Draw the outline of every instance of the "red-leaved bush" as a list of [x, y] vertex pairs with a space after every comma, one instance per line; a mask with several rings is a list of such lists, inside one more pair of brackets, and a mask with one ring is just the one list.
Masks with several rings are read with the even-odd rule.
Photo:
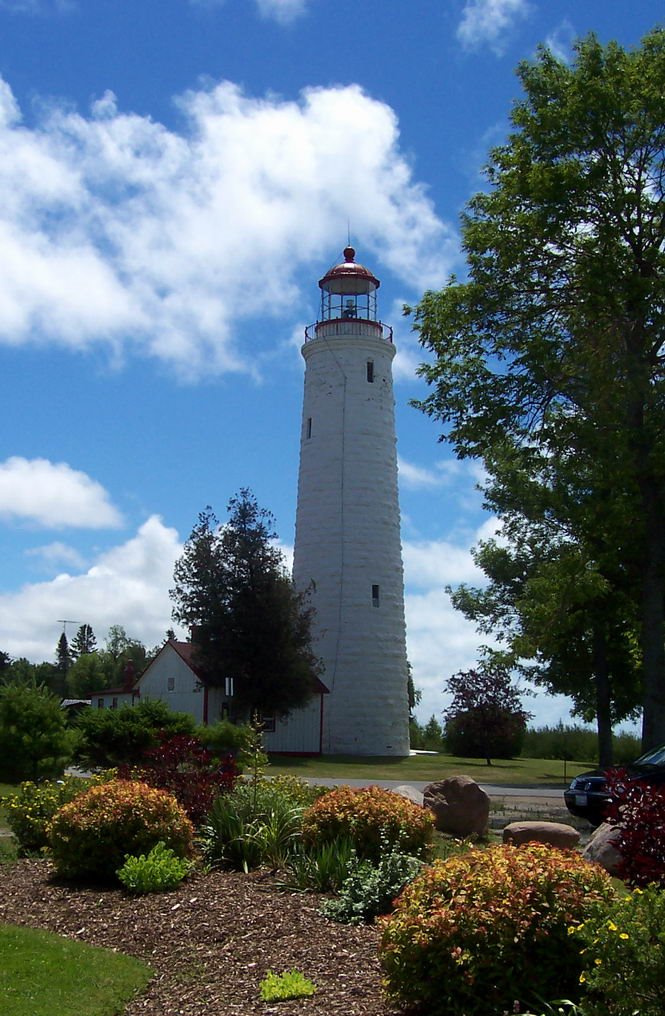
[[145, 752], [143, 763], [137, 767], [119, 767], [118, 774], [120, 778], [140, 781], [150, 786], [165, 790], [172, 794], [195, 824], [199, 824], [207, 815], [215, 798], [220, 794], [232, 790], [239, 775], [234, 758], [230, 754], [219, 764], [196, 737], [182, 734], [169, 738], [158, 746]]
[[665, 785], [649, 785], [637, 780], [631, 780], [625, 769], [614, 769], [608, 775], [608, 790], [613, 799], [605, 814], [605, 820], [619, 829], [615, 844], [621, 855], [621, 860], [618, 875], [632, 886], [645, 886], [653, 882], [665, 887]]

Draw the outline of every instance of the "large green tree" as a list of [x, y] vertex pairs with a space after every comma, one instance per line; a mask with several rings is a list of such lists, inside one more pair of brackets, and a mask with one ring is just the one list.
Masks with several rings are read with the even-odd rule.
[[226, 679], [233, 679], [235, 709], [240, 717], [257, 712], [284, 714], [308, 701], [320, 666], [311, 649], [312, 611], [305, 596], [294, 588], [280, 551], [276, 547], [273, 515], [258, 505], [251, 491], [244, 489], [228, 503], [229, 521], [221, 527], [210, 507], [202, 513], [174, 569], [173, 618], [192, 630], [197, 659], [209, 685], [222, 685]]
[[489, 190], [471, 199], [462, 223], [469, 278], [462, 282], [452, 279], [442, 292], [426, 294], [414, 313], [421, 340], [435, 358], [420, 370], [433, 389], [421, 407], [444, 424], [444, 435], [462, 456], [480, 457], [490, 469], [497, 447], [519, 458], [524, 469], [535, 454], [539, 470], [552, 463], [554, 475], [563, 477], [580, 505], [572, 515], [570, 539], [592, 560], [594, 526], [603, 527], [603, 574], [624, 572], [622, 587], [635, 605], [643, 680], [643, 745], [665, 741], [665, 290], [665, 223], [663, 195], [665, 180], [665, 31], [654, 30], [630, 53], [613, 43], [603, 47], [593, 35], [578, 43], [571, 66], [541, 48], [535, 61], [521, 64], [518, 72], [525, 93], [511, 113], [513, 129], [504, 145], [492, 150], [487, 171]]
[[66, 718], [57, 698], [44, 686], [25, 679], [10, 679], [0, 683], [0, 743], [2, 747], [0, 754], [0, 778], [10, 781], [60, 775], [71, 760], [76, 742], [76, 734], [66, 726]]
[[70, 651], [72, 656], [77, 659], [82, 655], [90, 654], [96, 652], [96, 637], [90, 624], [84, 623], [79, 627], [75, 636], [70, 645]]

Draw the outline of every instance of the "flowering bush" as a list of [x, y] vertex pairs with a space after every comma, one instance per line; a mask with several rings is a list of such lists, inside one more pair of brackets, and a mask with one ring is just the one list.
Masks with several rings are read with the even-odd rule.
[[198, 738], [185, 734], [179, 734], [146, 751], [141, 765], [133, 767], [121, 766], [117, 774], [122, 778], [137, 780], [151, 786], [168, 791], [175, 797], [195, 824], [200, 823], [208, 813], [216, 796], [232, 789], [239, 775], [234, 758], [229, 754], [219, 765]]
[[414, 856], [425, 857], [429, 854], [433, 838], [434, 823], [431, 813], [398, 794], [375, 786], [364, 788], [338, 787], [320, 797], [305, 813], [303, 820], [303, 837], [306, 844], [326, 842], [342, 837], [351, 838], [359, 857], [379, 862], [383, 843], [399, 845], [401, 850]]
[[117, 780], [89, 789], [61, 808], [54, 816], [47, 829], [53, 860], [59, 873], [68, 877], [87, 876], [109, 878], [122, 866], [126, 854], [137, 855], [148, 851], [161, 840], [180, 857], [191, 855], [193, 842], [193, 827], [183, 810], [172, 795], [142, 783]]
[[597, 903], [614, 898], [610, 878], [602, 869], [583, 860], [580, 855], [531, 842], [521, 847], [503, 846], [478, 849], [434, 863], [405, 888], [397, 900], [393, 914], [385, 918], [379, 952], [390, 996], [401, 1003], [419, 1007], [432, 1016], [459, 1012], [469, 1016], [488, 1016], [514, 1010], [514, 1003], [529, 1003], [537, 994], [544, 998], [579, 995], [582, 960], [567, 931], [569, 924], [583, 921]]
[[108, 772], [91, 778], [68, 776], [56, 781], [45, 781], [41, 783], [24, 782], [19, 786], [18, 791], [10, 795], [5, 802], [8, 816], [8, 823], [16, 840], [21, 853], [33, 852], [41, 849], [48, 844], [46, 829], [49, 822], [61, 807], [91, 787], [106, 781], [112, 777], [112, 773]]
[[606, 821], [619, 827], [616, 845], [622, 856], [618, 874], [631, 885], [640, 886], [657, 883], [665, 887], [665, 785], [650, 786], [639, 782], [627, 780], [625, 770], [617, 769], [608, 774], [608, 790], [613, 799], [605, 815]]
[[665, 894], [654, 885], [646, 890], [635, 889], [632, 894], [616, 900], [610, 908], [601, 909], [577, 928], [570, 929], [581, 950], [584, 966], [580, 979], [588, 993], [583, 1002], [585, 1016], [617, 1016], [637, 1012], [642, 1016], [663, 1016], [663, 987], [665, 983]]

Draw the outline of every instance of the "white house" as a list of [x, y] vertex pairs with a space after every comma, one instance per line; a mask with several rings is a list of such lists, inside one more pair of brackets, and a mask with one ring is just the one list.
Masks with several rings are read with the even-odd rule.
[[[122, 687], [96, 692], [92, 698], [92, 708], [118, 708], [124, 705], [132, 705], [144, 700], [162, 700], [173, 711], [190, 714], [198, 724], [208, 725], [233, 715], [233, 682], [228, 678], [224, 687], [207, 686], [201, 672], [194, 663], [192, 643], [169, 639], [137, 680], [132, 673], [127, 673]], [[294, 710], [287, 717], [262, 716], [264, 748], [269, 752], [310, 755], [321, 754], [324, 717], [324, 698], [329, 690], [317, 679], [311, 699], [304, 707]]]

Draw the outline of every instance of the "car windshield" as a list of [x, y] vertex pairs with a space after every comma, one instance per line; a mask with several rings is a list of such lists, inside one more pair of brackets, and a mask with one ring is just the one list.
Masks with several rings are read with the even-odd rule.
[[632, 765], [665, 765], [665, 745], [651, 750], [638, 758]]

